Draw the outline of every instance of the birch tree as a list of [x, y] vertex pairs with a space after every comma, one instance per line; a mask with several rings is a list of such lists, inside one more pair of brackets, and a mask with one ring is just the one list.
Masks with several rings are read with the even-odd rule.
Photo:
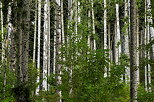
[[[107, 5], [106, 0], [104, 0], [104, 49], [107, 49], [108, 45], [107, 47]], [[105, 77], [107, 76], [107, 68], [105, 68], [104, 78]]]
[[107, 7], [106, 9], [107, 5], [106, 0], [104, 0], [104, 49], [107, 49]]
[[[125, 0], [124, 5], [125, 3], [124, 14], [126, 20], [125, 22], [125, 26], [128, 26], [128, 27], [126, 27], [125, 31], [124, 40], [125, 41], [124, 44], [124, 52], [129, 58], [129, 37], [128, 36], [129, 32], [129, 28], [128, 24], [129, 26], [129, 14], [128, 10], [129, 12], [128, 7], [129, 3], [128, 0]], [[126, 81], [130, 81], [130, 71], [129, 67], [126, 67], [125, 70], [125, 75]]]
[[4, 49], [4, 30], [3, 25], [4, 27], [3, 22], [3, 15], [2, 6], [2, 2], [0, 2], [0, 6], [1, 10], [0, 9], [1, 15], [1, 33], [2, 45], [2, 52], [1, 59], [3, 63], [4, 59], [4, 54], [5, 56], [4, 52], [5, 54]]
[[43, 80], [44, 78], [42, 85], [43, 83], [43, 90], [47, 91], [47, 82], [48, 68], [48, 54], [49, 40], [50, 40], [49, 35], [49, 14], [48, 16], [49, 10], [48, 12], [49, 8], [48, 10], [49, 3], [48, 5], [49, 1], [50, 0], [45, 0], [44, 5], [44, 34], [43, 49]]
[[[3, 25], [4, 27], [3, 23], [4, 21], [3, 20], [3, 16], [2, 5], [3, 7], [1, 0], [0, 2], [0, 6], [1, 20], [1, 41], [2, 45], [1, 49], [2, 47], [1, 52], [2, 50], [1, 55], [1, 62], [3, 63], [3, 67], [5, 63], [5, 55], [4, 42], [4, 30]], [[3, 80], [3, 98], [5, 98], [6, 86], [6, 70], [4, 66], [4, 70], [3, 68], [4, 71], [3, 75], [4, 73]]]
[[34, 39], [33, 52], [33, 63], [35, 63], [36, 55], [36, 41], [37, 27], [37, 0], [35, 0], [35, 14], [34, 27]]
[[[37, 68], [39, 72], [40, 64], [40, 43], [41, 29], [41, 4], [42, 0], [38, 0], [38, 42], [37, 40], [38, 44], [37, 47], [38, 45], [37, 50]], [[36, 93], [40, 92], [39, 91], [39, 85], [36, 90]], [[39, 75], [37, 78], [37, 82], [39, 82]]]
[[12, 0], [9, 2], [8, 9], [7, 20], [8, 24], [7, 29], [7, 34], [8, 46], [7, 44], [8, 48], [8, 53], [9, 57], [8, 61], [9, 59], [9, 64], [10, 70], [15, 71], [16, 65], [16, 50], [15, 46], [16, 48], [15, 43], [14, 37], [15, 39], [14, 28], [11, 20], [12, 18], [12, 14], [13, 10], [12, 12], [12, 7], [14, 0]]
[[116, 33], [115, 38], [115, 42], [116, 46], [115, 51], [115, 62], [118, 63], [119, 62], [119, 58], [121, 53], [121, 45], [120, 32], [120, 27], [119, 14], [119, 5], [120, 4], [116, 3], [116, 31], [115, 35]]
[[[153, 24], [152, 20], [151, 7], [151, 1], [149, 0], [146, 1], [147, 7], [147, 14], [148, 12], [147, 21], [147, 43], [150, 43], [150, 38], [152, 34], [153, 37], [153, 32], [149, 31], [152, 29], [153, 31], [153, 27], [151, 27], [151, 24]], [[148, 67], [147, 71], [148, 69], [148, 91], [151, 92], [152, 91], [151, 86], [151, 64], [150, 66], [149, 62], [147, 67]], [[149, 49], [147, 55], [148, 53], [148, 60], [150, 60], [150, 51]]]
[[95, 21], [94, 8], [94, 2], [95, 1], [91, 0], [92, 13], [92, 33], [94, 37], [93, 44], [93, 49], [96, 50], [96, 46], [95, 33], [96, 32], [95, 29]]
[[[146, 46], [147, 42], [147, 39], [145, 39], [148, 37], [147, 30], [147, 13], [146, 15], [147, 11], [147, 1], [145, 0], [145, 35], [143, 36], [147, 37], [144, 39], [144, 43]], [[145, 91], [148, 91], [148, 86], [147, 83], [148, 85], [147, 74], [147, 65], [145, 65], [144, 73], [145, 75]], [[144, 53], [146, 59], [147, 55], [146, 50]]]
[[[56, 38], [53, 40], [57, 40], [56, 41], [57, 46], [55, 46], [54, 44], [56, 53], [55, 57], [54, 57], [55, 59], [56, 57], [55, 62], [56, 60], [57, 59], [58, 59], [60, 62], [62, 59], [61, 55], [60, 57], [59, 54], [60, 56], [61, 52], [60, 50], [62, 45], [61, 45], [64, 41], [63, 42], [64, 38], [64, 28], [63, 13], [63, 0], [56, 0], [57, 5], [56, 6], [56, 15], [55, 13], [56, 17], [55, 16], [56, 20], [56, 35], [55, 33]], [[55, 64], [55, 73], [59, 75], [56, 77], [57, 81], [57, 84], [60, 85], [61, 85], [61, 76], [60, 76], [62, 72], [61, 71], [62, 66], [59, 64], [56, 66]], [[62, 95], [61, 90], [58, 90], [59, 98], [60, 96], [59, 102], [62, 102], [61, 97]], [[57, 58], [56, 55], [58, 55]]]
[[[48, 13], [47, 11], [48, 15], [48, 71], [47, 69], [48, 73], [48, 76], [50, 76], [51, 68], [50, 60], [52, 59], [50, 59], [51, 55], [50, 52], [51, 54], [50, 49], [51, 51], [50, 47], [51, 49], [50, 45], [51, 47], [50, 43], [51, 45], [50, 38], [50, 0], [47, 2], [48, 8]], [[50, 86], [48, 83], [48, 91]]]

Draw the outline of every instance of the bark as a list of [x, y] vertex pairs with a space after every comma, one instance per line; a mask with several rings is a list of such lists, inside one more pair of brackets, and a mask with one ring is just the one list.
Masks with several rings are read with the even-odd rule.
[[[151, 32], [151, 29], [153, 29], [153, 27], [151, 27], [151, 24], [153, 24], [153, 22], [152, 22], [152, 14], [151, 14], [152, 12], [151, 12], [152, 10], [151, 10], [151, 1], [150, 0], [147, 0], [147, 8], [148, 8], [148, 13], [149, 13], [147, 21], [148, 20], [148, 33], [149, 35], [148, 35], [148, 40], [150, 42], [151, 41], [151, 37], [153, 41], [153, 38], [152, 37], [153, 37], [153, 34], [154, 32]], [[152, 66], [150, 65], [150, 63], [148, 64], [148, 85], [149, 85], [148, 90], [149, 92], [152, 92], [152, 89], [151, 89], [151, 68]], [[148, 59], [150, 59], [150, 49], [148, 53]], [[153, 48], [153, 45], [152, 48]], [[151, 35], [152, 35], [152, 36]]]
[[94, 37], [93, 44], [93, 50], [96, 50], [96, 46], [95, 33], [96, 32], [95, 29], [95, 21], [94, 8], [94, 2], [95, 1], [91, 0], [92, 13], [92, 33]]
[[[106, 0], [104, 0], [104, 49], [107, 49], [108, 45], [107, 47], [107, 7], [106, 9], [107, 5]], [[105, 68], [104, 71], [105, 69], [104, 77], [107, 77], [107, 68], [105, 66]]]
[[12, 2], [13, 1], [9, 2], [8, 8], [7, 21], [8, 22], [7, 33], [8, 47], [8, 51], [10, 54], [11, 49], [10, 51], [11, 39], [11, 32], [13, 31], [13, 27], [11, 21], [11, 16], [12, 10], [11, 6]]
[[[89, 22], [91, 22], [90, 17], [91, 19], [91, 12], [92, 11], [88, 10], [88, 16], [89, 20], [88, 25], [89, 29], [91, 27], [91, 23]], [[91, 49], [91, 42], [90, 37], [91, 37], [89, 33], [88, 38], [88, 45]]]
[[136, 27], [137, 32], [136, 43], [137, 45], [136, 46], [137, 48], [136, 57], [137, 71], [137, 84], [139, 84], [139, 68], [138, 70], [139, 66], [139, 51], [140, 53], [139, 48], [139, 33], [140, 35], [139, 28], [139, 18], [138, 7], [136, 13], [137, 11], [137, 23], [136, 21], [137, 25], [137, 29]]
[[34, 28], [34, 39], [33, 52], [33, 63], [35, 63], [36, 55], [36, 40], [37, 26], [37, 0], [35, 0], [35, 15]]
[[[124, 41], [125, 41], [124, 44], [124, 52], [129, 58], [129, 36], [128, 38], [129, 34], [128, 36], [129, 32], [128, 34], [129, 28], [128, 26], [125, 30]], [[124, 14], [126, 21], [125, 22], [125, 26], [129, 25], [129, 17], [128, 12], [129, 14], [128, 10], [129, 12], [128, 8], [128, 4], [129, 4], [128, 0], [125, 0], [125, 12], [124, 10], [125, 14], [125, 16]], [[125, 82], [129, 82], [130, 80], [130, 68], [129, 67], [125, 67]], [[126, 18], [127, 18], [127, 19], [126, 20]]]
[[[37, 47], [38, 45], [37, 52], [37, 68], [39, 72], [40, 66], [40, 43], [41, 29], [41, 4], [42, 0], [38, 0], [38, 43]], [[36, 95], [39, 91], [39, 85], [36, 90]], [[38, 83], [40, 78], [38, 74], [37, 81]]]
[[[69, 11], [68, 16], [69, 21], [67, 21], [70, 22], [72, 20], [73, 12], [72, 8], [73, 10], [72, 4], [72, 0], [68, 0], [68, 13]], [[70, 75], [69, 83], [73, 82], [72, 81], [72, 68], [66, 68], [67, 71], [69, 69], [70, 72], [69, 77]], [[72, 95], [72, 86], [69, 91], [69, 97], [73, 96]], [[68, 37], [67, 37], [67, 41], [68, 43], [70, 38]], [[70, 23], [69, 23], [68, 24], [68, 30], [70, 27]], [[69, 46], [71, 45], [66, 45]]]
[[[2, 5], [3, 7], [1, 0], [0, 2], [0, 6], [1, 20], [1, 37], [2, 41], [1, 39], [2, 46], [1, 49], [2, 47], [1, 52], [2, 50], [1, 57], [1, 61], [3, 65], [4, 66], [6, 62], [5, 61], [5, 56], [4, 43], [4, 30], [3, 25], [4, 27], [3, 22], [3, 16]], [[4, 71], [3, 75], [4, 73], [3, 80], [3, 98], [5, 98], [6, 86], [6, 71], [5, 66], [3, 70]]]
[[116, 58], [115, 56], [115, 62], [118, 63], [119, 63], [119, 59], [121, 52], [121, 46], [120, 33], [120, 26], [119, 21], [120, 23], [119, 18], [119, 4], [116, 4], [116, 40], [115, 38], [116, 49], [115, 47], [116, 51], [115, 49], [116, 55], [115, 54]]
[[[109, 57], [110, 61], [113, 61], [112, 60], [112, 52], [111, 43], [112, 43], [111, 39], [111, 35], [110, 31], [111, 33], [110, 27], [110, 23], [108, 23], [108, 45], [109, 53]], [[112, 62], [109, 62], [109, 66], [107, 72], [107, 76], [111, 76], [110, 75], [111, 67], [110, 69], [111, 63]]]
[[16, 57], [16, 55], [14, 54], [16, 54], [14, 36], [14, 30], [13, 25], [11, 21], [12, 17], [11, 19], [12, 13], [12, 8], [13, 0], [9, 3], [8, 9], [7, 22], [8, 22], [7, 33], [7, 39], [8, 43], [7, 44], [9, 45], [5, 45], [8, 47], [8, 52], [7, 50], [9, 57], [9, 58], [8, 61], [9, 59], [10, 70], [15, 71]]
[[[20, 52], [19, 57], [19, 61], [20, 63], [18, 69], [19, 67], [19, 76], [17, 89], [20, 90], [17, 97], [16, 96], [17, 102], [29, 102], [29, 94], [26, 93], [29, 93], [29, 89], [26, 85], [28, 81], [28, 64], [29, 48], [29, 36], [30, 20], [30, 5], [31, 1], [29, 0], [23, 0], [22, 2], [22, 6], [19, 8], [21, 9], [20, 16], [18, 15], [19, 17], [18, 21], [20, 22], [18, 26], [17, 24], [18, 29], [20, 29], [19, 35], [20, 35], [19, 39], [20, 41], [19, 45], [20, 44], [19, 48]], [[17, 13], [19, 14], [19, 12]]]
[[43, 80], [42, 87], [43, 85], [43, 90], [47, 91], [47, 79], [48, 71], [47, 73], [48, 69], [48, 50], [49, 36], [49, 24], [48, 26], [49, 22], [49, 18], [47, 17], [49, 17], [48, 12], [48, 2], [50, 1], [46, 0], [45, 0], [44, 9], [44, 34], [43, 49]]
[[137, 53], [136, 49], [137, 47], [137, 39], [136, 41], [137, 37], [137, 13], [136, 0], [130, 0], [130, 15], [131, 13], [130, 18], [131, 23], [130, 28], [130, 47], [129, 45], [130, 53], [131, 53], [130, 56], [130, 98], [131, 100], [129, 101], [133, 102], [137, 102], [137, 84], [138, 86], [137, 79], [137, 73], [138, 67], [137, 69], [137, 64], [136, 59], [137, 61], [137, 55], [136, 57]]
[[54, 30], [55, 28], [54, 33], [54, 48], [53, 61], [53, 74], [57, 73], [56, 72], [56, 51], [57, 53], [56, 47], [57, 43], [56, 45], [57, 39], [56, 40], [57, 36], [57, 28], [56, 30], [57, 26], [56, 28], [57, 22], [57, 9], [55, 7], [55, 15], [54, 19], [55, 17], [54, 26]]
[[107, 49], [107, 9], [106, 6], [107, 8], [106, 0], [104, 0], [104, 49]]
[[[144, 44], [146, 45], [147, 43], [147, 39], [146, 39], [148, 34], [147, 33], [147, 13], [146, 15], [147, 11], [147, 4], [146, 0], [145, 1], [145, 33], [144, 37], [146, 37], [144, 40]], [[147, 83], [148, 85], [147, 74], [147, 65], [145, 65], [144, 73], [145, 75], [145, 91], [148, 91], [148, 86]], [[145, 56], [143, 57], [147, 58], [147, 51], [145, 51]]]
[[[60, 56], [58, 56], [62, 54], [61, 53], [61, 51], [60, 51], [63, 41], [61, 40], [65, 38], [63, 38], [64, 36], [64, 31], [63, 33], [64, 29], [63, 26], [64, 26], [62, 22], [63, 20], [62, 21], [63, 13], [62, 15], [63, 11], [63, 0], [56, 0], [58, 4], [56, 7], [56, 45], [57, 43], [56, 50], [56, 55], [59, 55], [57, 56], [59, 57], [55, 58], [59, 61], [63, 60], [62, 59], [62, 57]], [[55, 73], [59, 75], [56, 76], [57, 82], [57, 84], [60, 85], [61, 83], [61, 75], [60, 77], [61, 73], [61, 68], [62, 68], [61, 64], [57, 64], [55, 68]], [[62, 95], [61, 90], [57, 90], [57, 94], [58, 93], [60, 98], [59, 101], [60, 102], [62, 102], [61, 97]]]
[[[51, 49], [50, 45], [51, 47], [50, 42], [50, 0], [48, 2], [48, 30], [49, 28], [48, 33], [48, 76], [50, 76], [51, 70], [50, 59], [51, 55], [50, 52], [51, 54], [50, 49], [51, 51], [50, 47]], [[48, 91], [50, 86], [48, 83]]]
[[5, 53], [4, 48], [4, 30], [3, 25], [4, 27], [3, 20], [3, 15], [2, 6], [2, 2], [0, 2], [0, 6], [1, 10], [0, 9], [1, 15], [1, 33], [2, 45], [2, 52], [1, 57], [2, 63], [4, 60]]

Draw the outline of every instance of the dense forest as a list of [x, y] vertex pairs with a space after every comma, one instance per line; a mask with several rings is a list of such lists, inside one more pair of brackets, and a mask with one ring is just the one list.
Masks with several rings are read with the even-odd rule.
[[154, 102], [154, 23], [154, 0], [0, 0], [0, 102]]

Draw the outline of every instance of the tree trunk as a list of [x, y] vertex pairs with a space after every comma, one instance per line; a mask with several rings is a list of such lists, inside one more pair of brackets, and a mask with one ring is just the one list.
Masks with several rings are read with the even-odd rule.
[[2, 2], [0, 2], [0, 6], [1, 10], [0, 9], [1, 15], [1, 33], [2, 45], [2, 52], [1, 57], [2, 63], [4, 60], [5, 53], [4, 48], [4, 30], [3, 25], [4, 27], [3, 22], [3, 15], [2, 6]]
[[[47, 69], [48, 73], [48, 76], [50, 76], [51, 70], [50, 59], [51, 55], [50, 52], [51, 54], [50, 49], [51, 51], [50, 47], [51, 49], [50, 45], [51, 47], [50, 42], [50, 0], [48, 2], [48, 30], [49, 28], [48, 33], [48, 71]], [[50, 86], [48, 83], [48, 91]]]
[[[145, 36], [144, 42], [145, 46], [147, 43], [147, 13], [146, 15], [147, 11], [147, 4], [146, 0], [145, 1], [145, 33], [144, 38]], [[148, 85], [147, 72], [147, 65], [145, 65], [145, 71], [144, 69], [145, 79], [145, 91], [148, 91], [148, 87], [147, 83]], [[147, 58], [147, 51], [145, 49], [144, 55], [145, 53], [145, 58]]]
[[16, 58], [14, 57], [16, 57], [15, 52], [16, 54], [15, 47], [14, 34], [14, 30], [13, 25], [11, 21], [12, 11], [12, 7], [11, 9], [13, 2], [13, 0], [9, 3], [8, 9], [7, 22], [8, 22], [7, 33], [8, 31], [7, 35], [7, 39], [8, 43], [7, 48], [8, 46], [8, 52], [7, 50], [9, 57], [9, 58], [8, 61], [9, 59], [10, 70], [15, 71]]
[[138, 67], [137, 69], [137, 64], [136, 59], [137, 61], [137, 56], [136, 56], [137, 54], [137, 50], [136, 52], [137, 46], [137, 39], [136, 41], [137, 37], [137, 31], [138, 33], [137, 28], [137, 13], [136, 0], [130, 0], [130, 15], [131, 13], [130, 18], [131, 23], [130, 28], [130, 47], [129, 45], [130, 53], [131, 53], [130, 56], [130, 98], [131, 100], [129, 101], [133, 102], [137, 102], [137, 84], [138, 86], [137, 77], [137, 73]]
[[46, 0], [45, 0], [44, 5], [44, 34], [43, 49], [43, 80], [42, 87], [43, 85], [43, 90], [47, 91], [47, 79], [48, 71], [47, 73], [48, 69], [48, 50], [49, 36], [49, 24], [48, 26], [49, 22], [49, 19], [48, 16], [49, 18], [48, 11], [49, 13], [48, 9], [49, 11], [48, 6], [48, 2], [50, 1]]
[[[151, 37], [153, 39], [151, 36], [152, 33], [154, 33], [154, 32], [151, 33], [150, 29], [153, 29], [153, 27], [151, 27], [151, 24], [153, 24], [152, 19], [152, 17], [151, 10], [152, 12], [151, 8], [151, 4], [150, 0], [147, 0], [147, 4], [148, 12], [149, 14], [147, 19], [148, 21], [148, 42], [152, 41], [151, 40]], [[148, 63], [148, 86], [149, 84], [148, 91], [151, 92], [152, 92], [151, 85], [151, 69], [152, 65], [151, 67], [150, 63]], [[149, 50], [148, 54], [148, 58], [150, 61], [150, 57], [151, 53], [150, 55], [150, 50]]]
[[95, 21], [94, 8], [94, 2], [95, 1], [91, 0], [92, 13], [92, 28], [93, 40], [93, 50], [96, 50], [96, 43], [95, 36], [96, 32], [95, 34], [96, 31], [95, 30]]
[[107, 9], [106, 6], [107, 8], [106, 0], [104, 0], [104, 49], [107, 49]]
[[[23, 0], [22, 4], [21, 11], [19, 19], [20, 24], [16, 26], [21, 29], [20, 30], [20, 36], [19, 41], [20, 39], [20, 44], [19, 51], [20, 49], [20, 54], [19, 58], [20, 56], [19, 62], [20, 62], [19, 67], [20, 73], [19, 71], [20, 79], [18, 79], [19, 83], [18, 85], [18, 89], [20, 93], [18, 93], [17, 102], [29, 102], [29, 89], [26, 85], [28, 81], [28, 63], [29, 47], [29, 36], [30, 20], [30, 2], [31, 4], [30, 0]], [[18, 13], [19, 15], [19, 12]]]
[[[104, 0], [104, 49], [107, 49], [108, 45], [107, 47], [107, 7], [106, 9], [107, 5], [106, 0]], [[105, 77], [107, 77], [107, 68], [106, 66], [104, 70], [105, 70], [104, 73], [105, 71], [104, 76]]]
[[[38, 43], [37, 47], [38, 45], [37, 52], [37, 69], [39, 72], [40, 66], [40, 43], [41, 29], [41, 4], [42, 0], [38, 0]], [[39, 91], [39, 85], [36, 90], [36, 95]], [[37, 82], [39, 82], [40, 76], [39, 78], [40, 73], [37, 78]]]
[[2, 47], [0, 48], [2, 48], [1, 52], [2, 50], [1, 57], [1, 61], [3, 65], [4, 71], [3, 75], [4, 73], [3, 80], [3, 98], [5, 98], [5, 93], [6, 89], [5, 91], [6, 87], [6, 70], [4, 66], [5, 64], [5, 59], [4, 61], [5, 57], [4, 59], [5, 55], [4, 44], [4, 30], [3, 25], [4, 27], [3, 22], [3, 14], [2, 7], [2, 3], [0, 0], [0, 6], [1, 20], [1, 39]]
[[[129, 58], [129, 40], [128, 33], [129, 35], [128, 30], [129, 32], [129, 28], [128, 26], [125, 30], [124, 39], [125, 43], [124, 41], [125, 45], [124, 43], [124, 52]], [[129, 19], [128, 15], [129, 17], [128, 12], [128, 3], [129, 5], [128, 0], [125, 0], [125, 16], [124, 14], [125, 18], [128, 18], [126, 22], [125, 20], [125, 26], [129, 25]], [[129, 82], [130, 80], [130, 71], [129, 67], [125, 67], [125, 82]]]
[[34, 39], [33, 52], [33, 63], [37, 62], [35, 61], [36, 55], [36, 40], [37, 26], [37, 0], [35, 0], [35, 15], [34, 28]]
[[[64, 31], [63, 33], [64, 29], [62, 26], [63, 22], [62, 24], [63, 19], [62, 21], [63, 17], [62, 19], [63, 15], [62, 16], [63, 8], [63, 0], [56, 0], [56, 1], [58, 5], [56, 7], [56, 15], [55, 13], [56, 17], [56, 45], [57, 43], [56, 50], [56, 55], [59, 55], [57, 56], [59, 57], [55, 58], [59, 61], [63, 60], [62, 59], [62, 58], [63, 57], [59, 56], [60, 55], [61, 55], [61, 51], [60, 52], [63, 36], [64, 38]], [[61, 75], [60, 77], [61, 73], [61, 64], [57, 64], [57, 66], [55, 66], [55, 73], [59, 75], [56, 76], [57, 84], [60, 85], [61, 83]], [[58, 102], [62, 102], [61, 97], [62, 95], [61, 90], [57, 90], [57, 94], [58, 93], [60, 98]]]
[[119, 4], [116, 4], [116, 37], [115, 35], [116, 39], [115, 42], [116, 46], [115, 50], [116, 49], [115, 51], [116, 53], [115, 57], [116, 55], [115, 62], [118, 63], [119, 63], [119, 59], [121, 52], [121, 46], [120, 33], [120, 26], [119, 21], [120, 23], [119, 18]]

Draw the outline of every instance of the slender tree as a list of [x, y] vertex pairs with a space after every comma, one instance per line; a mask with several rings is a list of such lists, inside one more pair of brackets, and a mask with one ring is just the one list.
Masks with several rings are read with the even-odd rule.
[[94, 8], [94, 2], [95, 1], [91, 0], [92, 13], [92, 33], [94, 37], [93, 44], [93, 49], [96, 50], [96, 45], [95, 34], [96, 34], [95, 31], [96, 33], [95, 28], [95, 21]]
[[[40, 43], [41, 29], [41, 6], [42, 0], [38, 0], [38, 43], [37, 47], [38, 45], [37, 50], [37, 68], [39, 71], [40, 65]], [[36, 90], [36, 93], [40, 92], [39, 91], [39, 85]], [[40, 79], [39, 75], [37, 78], [37, 82], [39, 82], [39, 77]]]
[[48, 7], [49, 5], [48, 4], [49, 0], [45, 0], [44, 5], [44, 34], [43, 49], [43, 80], [44, 78], [42, 85], [43, 83], [43, 90], [47, 91], [47, 82], [48, 68], [48, 49], [49, 45], [48, 47], [49, 43], [49, 16], [48, 13], [49, 13], [48, 9], [49, 11]]
[[33, 52], [33, 63], [35, 63], [36, 55], [36, 41], [37, 27], [37, 0], [35, 0], [35, 14], [34, 27], [34, 39]]
[[116, 48], [114, 49], [116, 49], [115, 53], [116, 51], [115, 56], [116, 56], [115, 61], [117, 64], [119, 62], [119, 58], [121, 53], [121, 45], [120, 32], [120, 26], [119, 13], [119, 5], [120, 4], [116, 3], [116, 34], [115, 32], [116, 36], [115, 34], [115, 40]]
[[[146, 31], [147, 37], [147, 44], [150, 43], [151, 31], [149, 30], [154, 28], [150, 26], [152, 25], [150, 24], [153, 24], [152, 19], [151, 8], [150, 4], [151, 6], [151, 1], [149, 0], [145, 0], [145, 7], [148, 7], [144, 10], [146, 10], [146, 14], [145, 15], [147, 24], [146, 22], [146, 29], [147, 33]], [[148, 83], [147, 81], [148, 85], [148, 91], [151, 92], [152, 91], [151, 88], [151, 67], [150, 63], [148, 63], [147, 68], [147, 75]], [[149, 61], [150, 59], [150, 50], [147, 51], [147, 57]]]
[[[125, 26], [128, 26], [128, 27], [126, 27], [125, 31], [124, 40], [125, 41], [124, 44], [125, 42], [124, 48], [124, 52], [129, 58], [129, 36], [128, 38], [129, 34], [128, 36], [129, 32], [129, 28], [128, 24], [129, 26], [129, 15], [128, 4], [129, 4], [128, 0], [125, 0], [124, 5], [125, 3], [124, 13], [125, 11], [124, 15], [126, 20], [125, 22]], [[130, 81], [130, 71], [129, 67], [126, 67], [125, 70], [125, 76], [126, 82], [129, 81]]]
[[[20, 87], [23, 87], [20, 92], [21, 93], [17, 93], [20, 95], [17, 95], [16, 100], [17, 98], [17, 102], [28, 102], [29, 100], [29, 94], [25, 94], [28, 93], [29, 89], [26, 85], [28, 82], [28, 65], [29, 49], [29, 38], [30, 22], [30, 5], [31, 1], [29, 0], [23, 0], [22, 3], [21, 8], [20, 6], [21, 11], [21, 15], [19, 16], [18, 14], [19, 18], [20, 19], [18, 19], [20, 23], [16, 26], [20, 29], [19, 34], [20, 35], [19, 38], [20, 42], [19, 43], [20, 47], [19, 45], [19, 59], [18, 59], [20, 63], [19, 64], [17, 68], [20, 68], [16, 70], [19, 70], [18, 76], [17, 78], [18, 82], [17, 89], [20, 89]], [[20, 12], [16, 13], [19, 14], [19, 13]], [[18, 1], [17, 2], [18, 4]]]
[[137, 53], [136, 49], [137, 47], [137, 40], [136, 42], [137, 36], [137, 13], [136, 0], [130, 0], [130, 15], [131, 13], [130, 18], [131, 23], [130, 28], [130, 43], [129, 47], [131, 55], [130, 53], [130, 96], [131, 102], [137, 102], [137, 84], [138, 86], [137, 79], [137, 69], [138, 71], [137, 66], [137, 61], [136, 63], [137, 55], [136, 57]]
[[[2, 46], [1, 49], [2, 47], [1, 59], [1, 63], [3, 63], [3, 67], [5, 63], [5, 51], [4, 46], [5, 48], [4, 43], [4, 30], [3, 26], [4, 28], [3, 21], [4, 23], [3, 19], [3, 15], [2, 6], [3, 6], [1, 0], [0, 3], [0, 7], [1, 11], [0, 9], [1, 17], [1, 37], [2, 41], [1, 39]], [[6, 88], [6, 71], [5, 66], [4, 68], [4, 72], [3, 75], [4, 73], [3, 80], [3, 98], [5, 98]]]
[[[51, 61], [50, 57], [51, 59], [51, 53], [50, 55], [51, 51], [50, 53], [51, 48], [50, 45], [51, 47], [50, 38], [50, 26], [51, 28], [50, 23], [50, 0], [49, 0], [47, 6], [48, 4], [48, 71], [47, 69], [48, 73], [48, 76], [50, 76], [51, 70], [51, 66], [50, 62], [51, 64], [50, 59]], [[48, 91], [50, 86], [48, 83]]]
[[[145, 35], [143, 35], [147, 38], [148, 34], [147, 33], [147, 1], [145, 0]], [[147, 65], [145, 65], [144, 73], [145, 75], [145, 91], [148, 91], [148, 85], [147, 72]], [[144, 38], [144, 42], [145, 46], [147, 43], [147, 39], [145, 39]], [[145, 51], [144, 53], [145, 55], [145, 59], [147, 57], [147, 53], [146, 52], [148, 51]]]

